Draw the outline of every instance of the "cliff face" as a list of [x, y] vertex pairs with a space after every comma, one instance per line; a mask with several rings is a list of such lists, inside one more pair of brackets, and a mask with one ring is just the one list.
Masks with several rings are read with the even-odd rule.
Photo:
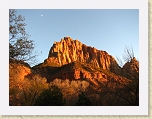
[[23, 81], [25, 76], [31, 73], [31, 70], [29, 66], [27, 66], [27, 64], [23, 62], [17, 61], [13, 61], [15, 62], [10, 62], [9, 65], [9, 78], [11, 83], [12, 78], [14, 80], [15, 78], [16, 82], [18, 80], [19, 81]]
[[120, 68], [115, 59], [105, 51], [97, 50], [97, 49], [93, 47], [87, 46], [86, 45], [81, 43], [80, 41], [71, 39], [70, 37], [65, 37], [59, 42], [54, 42], [54, 43], [49, 52], [48, 59], [45, 60], [46, 63], [52, 62], [56, 64], [61, 66], [72, 62], [77, 61], [81, 62], [88, 63], [96, 67], [99, 67], [116, 73], [119, 74], [121, 69]]
[[9, 61], [9, 91], [10, 89], [9, 95], [10, 105], [32, 105], [33, 101], [33, 97], [34, 93], [41, 90], [41, 91], [48, 88], [48, 86], [55, 85], [59, 87], [62, 90], [63, 96], [66, 100], [66, 106], [75, 106], [78, 99], [78, 95], [81, 91], [86, 93], [87, 96], [93, 101], [93, 105], [104, 106], [130, 106], [139, 105], [139, 71], [139, 62], [134, 58], [129, 62], [127, 62], [121, 69], [114, 58], [105, 51], [99, 50], [93, 47], [87, 46], [79, 41], [78, 40], [74, 40], [69, 37], [65, 37], [59, 42], [55, 42], [51, 48], [48, 57], [44, 62], [37, 65], [31, 68], [27, 63], [20, 61]]
[[132, 60], [131, 58], [131, 61], [124, 64], [123, 68], [122, 69], [122, 74], [126, 77], [132, 79], [139, 79], [139, 63], [136, 59], [135, 56]]
[[[49, 74], [48, 79], [47, 77], [48, 81], [48, 82], [52, 81], [57, 78], [58, 79], [67, 80], [65, 79], [74, 80], [86, 80], [91, 83], [97, 86], [99, 86], [98, 84], [99, 82], [103, 82], [107, 81], [107, 75], [104, 73], [99, 69], [91, 67], [91, 65], [84, 63], [77, 62], [73, 62], [71, 63], [70, 63], [66, 65], [59, 67], [57, 67], [51, 70], [51, 69], [46, 71], [49, 71], [47, 72], [43, 70], [45, 69], [43, 69], [40, 71], [37, 72], [42, 75], [44, 77], [46, 77], [46, 74]], [[52, 73], [52, 74], [49, 73], [53, 72]], [[43, 74], [41, 73], [44, 72]]]

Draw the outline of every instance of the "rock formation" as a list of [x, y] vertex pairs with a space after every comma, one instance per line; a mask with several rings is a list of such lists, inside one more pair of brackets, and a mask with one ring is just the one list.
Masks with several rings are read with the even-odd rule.
[[114, 72], [118, 74], [120, 73], [121, 69], [114, 58], [105, 51], [99, 50], [98, 50], [95, 48], [90, 46], [86, 46], [86, 45], [81, 43], [81, 42], [77, 40], [73, 40], [73, 39], [69, 37], [65, 37], [59, 42], [54, 42], [54, 43], [49, 52], [48, 59], [45, 60], [45, 63], [49, 64], [49, 62], [51, 62], [55, 63], [55, 64], [60, 66], [76, 61], [88, 63], [93, 65], [93, 66], [102, 68], [106, 70], [108, 70]]
[[[46, 88], [50, 88], [47, 86], [56, 85], [62, 90], [63, 96], [67, 101], [66, 105], [71, 106], [76, 105], [76, 101], [78, 100], [78, 94], [83, 91], [93, 101], [93, 105], [102, 106], [130, 106], [139, 105], [139, 62], [134, 58], [129, 62], [125, 63], [125, 65], [121, 68], [117, 63], [115, 59], [105, 51], [99, 50], [95, 48], [81, 43], [80, 41], [71, 39], [70, 37], [65, 37], [59, 42], [54, 42], [54, 43], [49, 52], [48, 58], [43, 62], [31, 68], [27, 63], [20, 61], [10, 61], [9, 66], [9, 87], [10, 93], [9, 95], [10, 105], [28, 105], [24, 102], [29, 101], [32, 106], [34, 97], [32, 100], [32, 104], [30, 101], [32, 96], [36, 94], [35, 92], [40, 90], [44, 90]], [[25, 97], [26, 91], [28, 96], [29, 94], [28, 101], [26, 95]], [[138, 80], [132, 80], [136, 78]], [[25, 101], [21, 100], [25, 98]]]
[[[74, 63], [70, 63], [61, 67], [56, 67], [58, 68], [54, 69], [56, 71], [49, 76], [48, 77], [48, 82], [49, 82], [57, 78], [59, 79], [66, 80], [66, 79], [73, 80], [86, 80], [91, 83], [97, 86], [98, 86], [98, 82], [103, 82], [107, 81], [107, 75], [98, 69], [96, 69], [92, 68], [85, 63], [85, 64], [73, 62]], [[46, 78], [45, 74], [49, 74], [45, 71], [45, 73], [43, 73]], [[42, 73], [42, 71], [38, 72], [41, 73]]]
[[31, 71], [29, 64], [28, 66], [28, 64], [21, 61], [10, 61], [9, 66], [9, 77], [10, 81], [13, 79], [20, 80], [20, 81], [24, 80], [24, 77], [32, 72]]
[[139, 63], [136, 59], [135, 57], [133, 58], [132, 58], [130, 62], [125, 63], [122, 69], [122, 74], [126, 77], [130, 79], [139, 79]]

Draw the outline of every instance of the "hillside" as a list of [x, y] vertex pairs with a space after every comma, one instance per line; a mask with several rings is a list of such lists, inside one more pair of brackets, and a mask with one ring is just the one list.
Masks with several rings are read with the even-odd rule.
[[[24, 83], [24, 78], [27, 81], [39, 81], [39, 83], [32, 83], [30, 88], [32, 89], [31, 94], [35, 96], [29, 100], [32, 100], [25, 104], [34, 104], [35, 99], [44, 91], [43, 87], [55, 85], [61, 90], [63, 96], [66, 101], [66, 105], [81, 105], [80, 101], [83, 100], [83, 96], [85, 95], [90, 101], [89, 105], [106, 106], [114, 106], [121, 105], [126, 106], [135, 105], [139, 105], [139, 62], [134, 58], [129, 62], [125, 63], [125, 65], [121, 68], [116, 61], [113, 56], [109, 55], [106, 51], [98, 50], [95, 48], [90, 46], [86, 46], [86, 45], [77, 40], [73, 40], [73, 39], [69, 37], [65, 37], [59, 42], [54, 42], [53, 46], [51, 47], [47, 58], [41, 63], [33, 67], [29, 67], [30, 72], [22, 76], [21, 73], [14, 75], [12, 72], [16, 70], [20, 70], [24, 67], [16, 68], [10, 68], [10, 79], [14, 78], [17, 76], [22, 77]], [[83, 94], [82, 99], [80, 100], [79, 97], [81, 97], [80, 94]], [[31, 88], [33, 84], [35, 86], [35, 88]], [[35, 94], [33, 90], [36, 90]], [[23, 85], [22, 89], [25, 87]], [[24, 95], [22, 98], [26, 97]], [[12, 65], [10, 62], [10, 66]], [[18, 67], [18, 65], [15, 66]], [[28, 96], [28, 92], [27, 93]]]

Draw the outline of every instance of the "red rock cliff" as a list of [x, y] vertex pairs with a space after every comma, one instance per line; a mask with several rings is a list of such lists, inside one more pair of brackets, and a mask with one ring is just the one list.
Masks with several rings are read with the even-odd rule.
[[115, 59], [105, 51], [99, 50], [98, 50], [95, 48], [90, 46], [86, 46], [86, 45], [81, 43], [81, 42], [77, 40], [73, 40], [73, 39], [69, 37], [65, 37], [59, 42], [54, 42], [54, 43], [49, 52], [48, 59], [45, 60], [46, 63], [52, 62], [57, 64], [61, 66], [65, 64], [72, 63], [70, 62], [78, 61], [88, 63], [93, 65], [93, 66], [102, 68], [106, 70], [109, 70], [116, 73], [120, 73], [120, 69], [121, 70]]
[[123, 69], [122, 67], [122, 72], [125, 77], [132, 79], [139, 79], [139, 60], [138, 62], [134, 56], [133, 60], [132, 58], [131, 61], [124, 64]]

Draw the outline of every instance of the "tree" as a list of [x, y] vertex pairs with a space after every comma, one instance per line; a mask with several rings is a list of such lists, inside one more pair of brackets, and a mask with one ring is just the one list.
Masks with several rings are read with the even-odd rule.
[[[121, 75], [129, 79], [131, 79], [131, 83], [129, 85], [123, 84], [126, 89], [124, 89], [129, 91], [127, 92], [130, 92], [134, 98], [131, 103], [134, 105], [138, 106], [139, 104], [139, 60], [138, 62], [134, 56], [133, 48], [131, 46], [130, 48], [127, 46], [125, 46], [123, 57], [123, 59], [126, 63], [124, 65], [122, 69]], [[120, 65], [123, 61], [119, 58], [117, 58], [117, 59]], [[122, 98], [129, 99], [126, 96]], [[119, 94], [121, 94], [120, 92], [119, 90]], [[121, 80], [121, 78], [118, 79]], [[117, 76], [119, 76], [118, 74]]]
[[35, 100], [44, 90], [48, 89], [48, 85], [47, 80], [39, 75], [34, 75], [30, 77], [26, 77], [25, 76], [24, 81], [22, 85], [22, 91], [21, 91], [23, 95], [22, 96], [22, 103], [24, 103], [24, 105], [28, 106], [28, 105], [32, 106], [33, 105]]
[[61, 90], [56, 86], [54, 85], [55, 86], [51, 86], [50, 89], [45, 90], [41, 93], [39, 97], [37, 97], [36, 101], [35, 99], [35, 104], [33, 105], [38, 106], [61, 106], [65, 105], [65, 100], [63, 98]]
[[123, 67], [124, 63], [125, 61], [125, 63], [130, 62], [134, 57], [134, 53], [132, 45], [131, 47], [125, 45], [124, 52], [122, 56], [122, 60], [120, 57], [116, 57], [117, 60], [119, 65], [122, 67]]
[[104, 105], [117, 106], [115, 105], [121, 106], [119, 105], [128, 106], [139, 106], [139, 63], [134, 56], [133, 48], [131, 47], [125, 46], [124, 51], [124, 55], [123, 53], [122, 59], [118, 58], [117, 59], [118, 62], [121, 67], [120, 73], [117, 72], [116, 71], [114, 77], [113, 75], [109, 75], [107, 79], [108, 79], [107, 82], [106, 82], [101, 85], [102, 89], [100, 88], [97, 93], [100, 95], [102, 104]]
[[130, 62], [134, 57], [133, 47], [131, 45], [130, 49], [128, 46], [125, 46], [123, 58], [125, 62]]
[[91, 106], [92, 104], [91, 100], [86, 96], [84, 92], [81, 92], [78, 96], [78, 101], [76, 105], [79, 106]]
[[16, 10], [12, 9], [10, 9], [9, 12], [9, 59], [12, 60], [13, 59], [25, 61], [32, 63], [31, 62], [35, 61], [35, 59], [36, 55], [33, 55], [33, 50], [35, 46], [34, 45], [34, 41], [32, 40], [27, 39], [29, 38], [29, 34], [26, 32], [25, 28], [26, 24], [24, 22], [25, 18], [20, 15], [17, 16], [17, 14]]
[[[25, 72], [29, 72], [30, 69], [24, 65], [20, 64], [16, 64], [12, 63], [14, 64], [10, 64], [9, 69], [10, 69], [9, 80], [9, 97], [10, 97], [9, 101], [10, 106], [15, 106], [19, 105], [26, 106], [31, 106], [33, 105], [35, 100], [44, 90], [48, 89], [48, 85], [47, 80], [39, 75], [35, 74], [25, 74]], [[21, 77], [22, 75], [22, 79]]]

